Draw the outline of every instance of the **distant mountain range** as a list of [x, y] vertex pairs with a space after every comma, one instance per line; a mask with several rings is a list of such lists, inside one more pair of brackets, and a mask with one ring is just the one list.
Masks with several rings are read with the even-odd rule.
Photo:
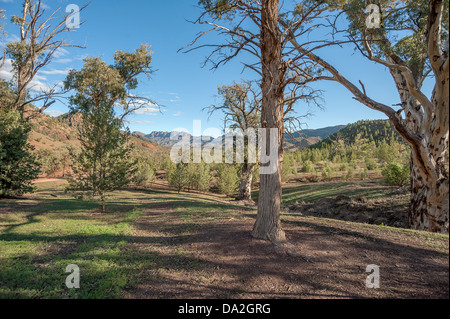
[[[384, 140], [390, 141], [394, 140], [403, 141], [388, 120], [377, 120], [373, 121], [361, 121], [348, 125], [341, 125], [328, 127], [317, 129], [307, 129], [295, 132], [291, 134], [285, 134], [285, 150], [292, 151], [309, 147], [322, 147], [322, 145], [331, 143], [337, 138], [344, 138], [348, 143], [352, 143], [355, 137], [359, 134], [364, 138], [366, 138], [377, 143]], [[33, 126], [30, 136], [30, 143], [35, 147], [36, 151], [43, 149], [50, 149], [56, 152], [63, 152], [67, 150], [67, 147], [79, 147], [77, 136], [78, 127], [81, 123], [81, 118], [79, 114], [65, 114], [55, 118], [49, 116], [44, 114], [39, 114], [32, 120]], [[172, 132], [160, 132], [156, 131], [149, 134], [145, 134], [140, 132], [133, 132], [131, 139], [136, 148], [144, 153], [168, 153], [170, 148], [183, 138], [189, 141], [189, 146], [195, 137], [187, 133], [181, 132], [177, 132], [178, 140], [170, 140]], [[212, 141], [214, 137], [204, 136], [202, 140], [203, 145]]]
[[[291, 134], [285, 134], [285, 149], [289, 150], [302, 149], [316, 144], [346, 127], [345, 125], [338, 125], [340, 126], [335, 126], [318, 129], [308, 129], [295, 132]], [[191, 134], [183, 132], [173, 132], [179, 138], [175, 140], [171, 140], [172, 132], [168, 132], [155, 131], [147, 135], [141, 132], [134, 132], [133, 135], [144, 137], [155, 143], [165, 147], [171, 147], [179, 142], [180, 140], [185, 139], [190, 141], [189, 144], [195, 139]], [[206, 136], [202, 136], [202, 145], [203, 145], [212, 141], [214, 137]]]

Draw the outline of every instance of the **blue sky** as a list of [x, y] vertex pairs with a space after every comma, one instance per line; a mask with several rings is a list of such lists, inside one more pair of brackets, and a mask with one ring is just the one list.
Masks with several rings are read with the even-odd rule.
[[[129, 126], [131, 130], [147, 133], [154, 131], [171, 131], [178, 128], [185, 128], [192, 132], [193, 120], [201, 120], [203, 129], [210, 127], [222, 128], [222, 121], [219, 115], [208, 120], [208, 115], [201, 109], [217, 102], [217, 87], [245, 79], [255, 78], [255, 74], [249, 70], [243, 73], [239, 58], [215, 71], [211, 71], [208, 67], [201, 69], [205, 56], [209, 53], [207, 49], [185, 54], [176, 52], [193, 40], [198, 32], [203, 30], [200, 26], [192, 24], [185, 20], [195, 20], [200, 14], [196, 0], [175, 0], [169, 1], [141, 0], [115, 1], [93, 0], [86, 10], [81, 13], [81, 19], [87, 22], [68, 36], [73, 43], [87, 45], [86, 49], [71, 48], [60, 51], [52, 63], [40, 74], [36, 81], [40, 84], [62, 82], [68, 69], [80, 69], [86, 56], [99, 56], [111, 64], [115, 50], [133, 51], [143, 43], [150, 44], [153, 51], [153, 68], [155, 72], [150, 80], [144, 79], [139, 89], [139, 94], [151, 98], [164, 106], [161, 113], [151, 107], [130, 117]], [[393, 81], [385, 68], [367, 61], [351, 48], [328, 48], [319, 54], [337, 67], [342, 73], [355, 83], [360, 80], [365, 84], [368, 94], [376, 100], [391, 105], [400, 103]], [[386, 118], [382, 113], [374, 111], [355, 101], [345, 88], [336, 83], [320, 82], [313, 86], [324, 91], [324, 110], [312, 109], [314, 115], [303, 121], [307, 124], [304, 128], [314, 129], [329, 126], [347, 124], [361, 120]], [[13, 14], [20, 14], [22, 0], [0, 0], [0, 8], [4, 9], [8, 18]], [[44, 0], [48, 12], [61, 7], [63, 12], [68, 4], [84, 5], [85, 1], [65, 0]], [[2, 42], [13, 41], [18, 29], [10, 24], [5, 27], [9, 36]], [[68, 108], [62, 104], [52, 106], [48, 112], [55, 115], [67, 112]], [[307, 106], [300, 104], [295, 108], [298, 114], [306, 113]], [[0, 74], [4, 79], [7, 70], [3, 70]]]

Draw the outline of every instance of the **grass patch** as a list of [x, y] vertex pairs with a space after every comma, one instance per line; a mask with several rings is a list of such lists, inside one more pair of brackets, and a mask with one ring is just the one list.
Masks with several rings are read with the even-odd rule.
[[[27, 207], [23, 201], [4, 203], [0, 207], [0, 298], [115, 298], [120, 297], [122, 290], [132, 283], [138, 276], [138, 268], [147, 266], [148, 260], [136, 258], [131, 259], [124, 249], [132, 232], [132, 223], [142, 214], [142, 210], [136, 209], [131, 202], [120, 205], [110, 203], [108, 212], [104, 214], [96, 213], [97, 203], [77, 201], [63, 195], [60, 185], [52, 189], [47, 185], [42, 185], [42, 197], [37, 204], [30, 198], [32, 204]], [[80, 267], [82, 284], [80, 289], [68, 289], [64, 283], [69, 274], [65, 273], [66, 267], [72, 263]], [[58, 199], [46, 199], [46, 193], [58, 193]], [[9, 205], [12, 210], [19, 209], [13, 213], [3, 213], [2, 209]]]
[[389, 193], [395, 188], [383, 186], [380, 181], [364, 181], [358, 182], [330, 182], [326, 183], [304, 184], [285, 185], [283, 189], [283, 195], [282, 204], [287, 205], [299, 202], [315, 203], [320, 200], [327, 197], [336, 197], [340, 195], [343, 195], [351, 197], [362, 196], [369, 200], [373, 200], [380, 199], [389, 195]]

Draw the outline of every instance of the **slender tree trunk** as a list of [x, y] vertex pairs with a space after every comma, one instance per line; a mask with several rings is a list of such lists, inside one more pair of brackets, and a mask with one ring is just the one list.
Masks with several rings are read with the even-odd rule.
[[[261, 120], [263, 129], [269, 129], [274, 128], [278, 129], [279, 136], [278, 147], [278, 170], [273, 174], [266, 174], [262, 173], [260, 177], [260, 190], [258, 202], [258, 212], [256, 222], [254, 226], [252, 234], [254, 237], [275, 242], [282, 242], [286, 240], [285, 234], [281, 227], [280, 212], [281, 208], [282, 186], [281, 176], [283, 157], [283, 140], [284, 128], [283, 115], [284, 96], [282, 87], [286, 68], [282, 62], [281, 53], [281, 37], [278, 26], [279, 10], [279, 0], [264, 0], [262, 4], [261, 31], [261, 45], [262, 67], [263, 78], [262, 81], [262, 93], [263, 97], [262, 104]], [[270, 134], [266, 134], [268, 150], [270, 148]]]
[[251, 191], [252, 187], [253, 175], [255, 169], [255, 165], [246, 163], [244, 163], [241, 172], [241, 179], [237, 200], [251, 200]]
[[105, 200], [102, 196], [101, 201], [101, 212], [103, 212], [104, 214], [105, 210]]

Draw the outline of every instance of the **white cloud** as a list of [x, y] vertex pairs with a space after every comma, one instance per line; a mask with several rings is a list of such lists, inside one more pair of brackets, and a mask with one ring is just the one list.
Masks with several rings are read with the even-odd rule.
[[67, 64], [73, 62], [73, 59], [69, 58], [64, 58], [62, 59], [57, 59], [53, 61], [53, 62], [61, 64]]
[[41, 71], [38, 73], [49, 75], [67, 75], [70, 71], [72, 69], [60, 70], [53, 69], [49, 71]]
[[155, 107], [142, 107], [134, 112], [135, 114], [140, 115], [145, 115], [156, 116], [160, 112], [159, 108]]
[[[43, 83], [48, 80], [47, 79], [46, 77], [39, 74], [37, 74], [28, 86], [28, 89], [35, 92], [46, 92], [52, 89], [51, 85], [47, 83]], [[9, 81], [13, 79], [14, 75], [13, 70], [12, 61], [11, 59], [7, 59], [6, 58], [4, 67], [0, 70], [0, 78], [6, 81]]]
[[180, 111], [177, 112], [173, 114], [174, 117], [178, 117], [182, 115], [183, 113]]
[[7, 59], [6, 58], [4, 67], [0, 70], [0, 78], [6, 81], [10, 81], [13, 77], [12, 69], [13, 69], [12, 65], [12, 61], [11, 59]]
[[69, 53], [70, 52], [65, 49], [60, 47], [56, 50], [55, 51], [52, 56], [52, 57], [57, 59], [65, 56], [69, 54]]
[[154, 124], [158, 123], [158, 121], [144, 120], [136, 120], [138, 121], [133, 121], [132, 124]]

